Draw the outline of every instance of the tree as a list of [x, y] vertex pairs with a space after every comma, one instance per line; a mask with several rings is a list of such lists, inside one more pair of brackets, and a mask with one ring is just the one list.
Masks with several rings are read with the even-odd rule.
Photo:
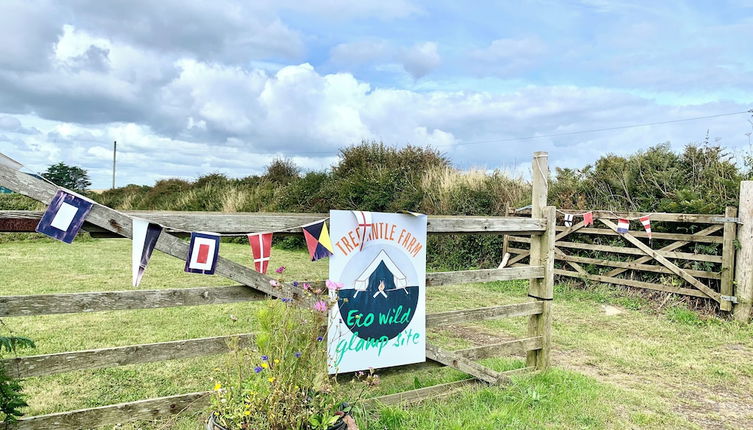
[[86, 170], [76, 166], [70, 166], [62, 162], [59, 162], [48, 167], [46, 171], [42, 173], [43, 177], [61, 187], [67, 188], [76, 191], [85, 191], [91, 184]]

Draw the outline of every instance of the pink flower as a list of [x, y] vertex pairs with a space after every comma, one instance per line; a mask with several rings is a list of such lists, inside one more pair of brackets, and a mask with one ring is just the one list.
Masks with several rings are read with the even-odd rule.
[[315, 310], [321, 312], [326, 312], [327, 310], [327, 306], [326, 302], [320, 300], [315, 303], [313, 307], [314, 309]]
[[327, 280], [325, 283], [328, 289], [332, 291], [336, 291], [341, 289], [344, 287], [344, 283], [339, 283], [331, 280]]
[[282, 266], [278, 267], [275, 271], [278, 273], [283, 273], [286, 269], [286, 267], [285, 266]]
[[273, 279], [269, 281], [269, 284], [274, 287], [278, 287], [280, 284], [275, 280]]
[[310, 290], [311, 288], [310, 284], [308, 283], [303, 283], [303, 289], [306, 290]]

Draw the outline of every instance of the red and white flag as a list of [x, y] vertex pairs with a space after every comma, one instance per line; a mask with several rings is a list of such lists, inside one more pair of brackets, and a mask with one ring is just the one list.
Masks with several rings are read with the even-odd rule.
[[352, 212], [356, 219], [357, 223], [357, 235], [360, 241], [360, 250], [363, 250], [364, 244], [368, 239], [370, 235], [372, 227], [372, 213], [365, 211], [352, 211]]
[[652, 238], [652, 234], [650, 222], [650, 217], [651, 216], [647, 215], [645, 216], [640, 218], [640, 220], [648, 236], [649, 240], [653, 239]]
[[629, 220], [625, 219], [619, 219], [618, 221], [617, 228], [617, 232], [620, 233], [627, 233], [629, 230]]
[[248, 234], [247, 236], [250, 244], [255, 265], [255, 270], [260, 273], [266, 274], [271, 254], [271, 246], [273, 233], [256, 233], [254, 234]]
[[583, 219], [585, 227], [586, 226], [593, 225], [593, 213], [591, 212], [587, 212], [583, 214]]

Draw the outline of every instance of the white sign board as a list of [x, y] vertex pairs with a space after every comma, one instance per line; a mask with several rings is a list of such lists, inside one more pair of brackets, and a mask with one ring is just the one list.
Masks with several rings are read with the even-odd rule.
[[344, 285], [337, 293], [337, 304], [330, 309], [328, 336], [328, 367], [330, 373], [341, 373], [421, 362], [425, 361], [425, 309], [426, 243], [427, 216], [418, 215], [332, 210], [330, 214], [330, 228], [334, 254], [330, 259], [330, 279]]

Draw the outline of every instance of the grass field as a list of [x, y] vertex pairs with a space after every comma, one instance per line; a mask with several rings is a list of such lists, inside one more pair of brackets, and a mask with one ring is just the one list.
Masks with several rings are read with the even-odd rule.
[[[753, 327], [701, 316], [669, 300], [662, 309], [629, 292], [601, 286], [586, 290], [558, 284], [554, 309], [554, 368], [546, 373], [515, 376], [511, 386], [470, 388], [452, 397], [411, 407], [390, 407], [368, 412], [361, 427], [367, 429], [628, 428], [753, 428]], [[258, 303], [13, 318], [2, 319], [14, 332], [32, 337], [38, 344], [37, 354], [248, 332], [253, 331], [252, 311]], [[0, 243], [0, 274], [3, 295], [119, 290], [130, 289], [130, 241], [110, 239], [106, 240], [77, 240], [72, 246], [46, 240]], [[77, 372], [25, 380], [30, 406], [27, 413], [33, 415], [210, 389], [209, 370], [223, 364], [223, 357], [209, 357]], [[427, 294], [428, 312], [524, 301], [527, 282], [495, 282], [430, 288]], [[453, 327], [429, 333], [430, 340], [450, 348], [463, 348], [498, 337], [521, 336], [525, 331], [525, 319], [516, 318]], [[183, 273], [181, 261], [155, 252], [140, 288], [151, 289], [233, 284], [222, 278]], [[429, 368], [410, 373], [386, 372], [376, 394], [384, 394], [460, 379], [465, 375], [447, 368]], [[304, 252], [273, 250], [273, 264], [287, 266], [286, 279], [326, 279], [327, 261], [309, 263]], [[132, 429], [198, 429], [196, 416], [182, 416], [168, 422], [139, 423], [118, 427]], [[246, 245], [222, 244], [221, 255], [249, 265], [250, 251]], [[519, 356], [489, 360], [484, 363], [501, 370], [523, 366]]]

